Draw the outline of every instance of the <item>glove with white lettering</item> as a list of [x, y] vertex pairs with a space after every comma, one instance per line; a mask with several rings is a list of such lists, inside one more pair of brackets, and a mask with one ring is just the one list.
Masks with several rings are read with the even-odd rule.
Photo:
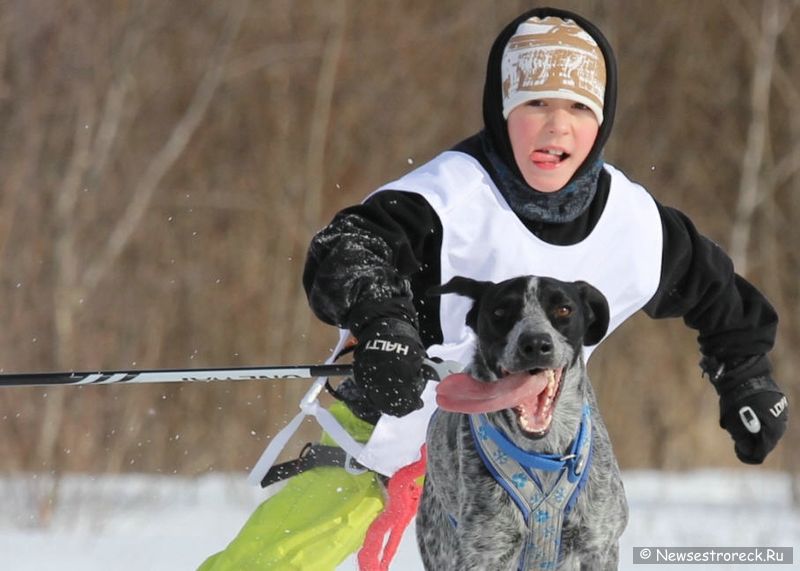
[[720, 426], [729, 432], [735, 443], [735, 453], [742, 462], [750, 464], [761, 464], [785, 432], [788, 419], [788, 400], [771, 377], [769, 363], [765, 355], [758, 355], [723, 363], [711, 357], [704, 357], [700, 365], [708, 375], [719, 396], [720, 416]]
[[351, 325], [351, 330], [359, 341], [354, 353], [353, 371], [355, 382], [364, 392], [368, 401], [383, 413], [401, 417], [423, 407], [423, 403], [420, 397], [425, 385], [422, 375], [422, 368], [425, 352], [417, 328], [405, 319], [397, 317], [374, 317], [362, 326], [363, 321]]

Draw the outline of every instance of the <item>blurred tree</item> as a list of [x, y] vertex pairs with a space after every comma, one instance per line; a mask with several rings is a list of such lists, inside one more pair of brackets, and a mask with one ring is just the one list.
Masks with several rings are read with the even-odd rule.
[[[271, 0], [257, 3], [10, 0], [0, 5], [0, 218], [0, 316], [0, 367], [7, 371], [218, 366], [323, 360], [335, 338], [331, 329], [316, 322], [306, 305], [300, 279], [307, 240], [338, 210], [479, 129], [484, 66], [490, 44], [502, 25], [531, 4], [517, 1], [376, 2]], [[797, 251], [800, 208], [800, 77], [798, 1], [778, 0], [750, 3], [738, 0], [676, 1], [570, 0], [559, 4], [585, 14], [607, 32], [619, 59], [620, 87], [617, 119], [607, 155], [664, 201], [687, 212], [704, 232], [730, 250], [741, 270], [773, 299], [782, 317], [775, 363], [776, 376], [796, 403], [800, 314], [800, 262]], [[307, 382], [195, 386], [8, 389], [0, 392], [0, 456], [3, 470], [197, 472], [247, 469], [276, 430], [291, 417]], [[727, 434], [717, 427], [716, 395], [700, 377], [694, 336], [680, 323], [656, 323], [638, 316], [616, 333], [592, 361], [592, 373], [622, 466], [669, 468], [737, 464]], [[791, 424], [791, 433], [767, 466], [800, 470], [794, 449], [800, 442], [800, 430]]]

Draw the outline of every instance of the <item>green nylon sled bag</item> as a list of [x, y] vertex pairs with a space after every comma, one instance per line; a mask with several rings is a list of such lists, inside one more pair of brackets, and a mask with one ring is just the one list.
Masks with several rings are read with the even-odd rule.
[[[382, 486], [375, 474], [369, 471], [354, 475], [339, 467], [318, 467], [291, 478], [279, 492], [266, 500], [257, 508], [231, 543], [222, 551], [208, 558], [197, 571], [329, 571], [334, 569], [350, 555], [361, 547], [368, 527], [383, 510], [385, 500]], [[367, 441], [373, 426], [358, 419], [341, 403], [334, 403], [329, 410], [349, 433], [358, 441]], [[321, 444], [334, 445], [330, 438], [323, 434]]]

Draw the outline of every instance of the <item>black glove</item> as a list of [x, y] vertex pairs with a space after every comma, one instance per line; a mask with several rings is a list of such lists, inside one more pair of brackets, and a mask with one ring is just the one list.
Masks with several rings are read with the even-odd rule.
[[355, 382], [364, 392], [368, 401], [383, 413], [401, 417], [423, 407], [423, 403], [420, 397], [425, 385], [422, 375], [422, 368], [425, 351], [416, 328], [406, 320], [392, 317], [379, 317], [371, 320], [364, 326], [353, 332], [359, 341], [354, 353], [353, 371]]
[[732, 361], [728, 364], [722, 363], [713, 358], [705, 357], [700, 365], [708, 375], [719, 396], [720, 416], [720, 426], [730, 433], [735, 443], [735, 453], [742, 462], [750, 464], [760, 464], [775, 446], [785, 431], [788, 419], [788, 400], [771, 377], [769, 362], [764, 354]]

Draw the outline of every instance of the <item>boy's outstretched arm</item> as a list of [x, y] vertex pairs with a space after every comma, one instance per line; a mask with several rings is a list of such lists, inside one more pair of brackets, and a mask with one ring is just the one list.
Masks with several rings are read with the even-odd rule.
[[425, 350], [419, 331], [417, 311], [413, 301], [412, 282], [427, 258], [426, 244], [440, 223], [433, 210], [420, 196], [387, 190], [370, 198], [366, 203], [343, 210], [312, 239], [302, 279], [311, 308], [322, 321], [350, 330], [359, 341], [354, 356], [354, 380], [375, 408], [384, 413], [402, 416], [422, 407], [420, 396], [423, 390], [422, 367]]
[[689, 219], [679, 211], [659, 205], [664, 231], [664, 245], [661, 282], [657, 292], [644, 310], [653, 318], [682, 317], [687, 325], [699, 332], [698, 340], [702, 356], [701, 367], [709, 377], [719, 396], [720, 425], [730, 433], [735, 443], [735, 451], [741, 462], [760, 464], [785, 432], [788, 417], [787, 400], [773, 379], [767, 354], [773, 347], [777, 328], [778, 316], [771, 304], [754, 286], [735, 273], [731, 260], [719, 246], [699, 233]]

